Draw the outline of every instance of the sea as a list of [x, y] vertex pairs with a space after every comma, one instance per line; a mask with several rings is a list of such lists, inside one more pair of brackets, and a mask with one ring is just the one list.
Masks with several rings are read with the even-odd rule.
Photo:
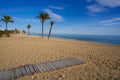
[[[120, 36], [110, 36], [106, 35], [108, 36], [102, 35], [87, 35], [73, 34], [51, 34], [51, 37], [62, 38], [70, 39], [77, 40], [87, 41], [94, 42], [104, 43], [109, 44], [113, 44], [120, 45]], [[41, 34], [30, 34], [33, 35], [41, 36]], [[43, 36], [47, 36], [47, 34], [46, 34]]]

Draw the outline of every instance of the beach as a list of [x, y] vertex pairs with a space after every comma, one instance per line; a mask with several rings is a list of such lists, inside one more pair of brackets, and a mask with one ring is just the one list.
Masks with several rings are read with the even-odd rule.
[[27, 76], [17, 79], [18, 80], [120, 80], [120, 45], [105, 44], [101, 43], [91, 42], [76, 40], [65, 39], [59, 38], [50, 38], [48, 41], [47, 37], [44, 37], [43, 39], [39, 36], [26, 36], [19, 35], [15, 36], [12, 36], [8, 38], [4, 37], [0, 38], [0, 70], [8, 69], [13, 68], [24, 65], [29, 64], [31, 64], [41, 62], [56, 60], [72, 57], [76, 57], [77, 58], [85, 61], [86, 63], [79, 65], [56, 70]]

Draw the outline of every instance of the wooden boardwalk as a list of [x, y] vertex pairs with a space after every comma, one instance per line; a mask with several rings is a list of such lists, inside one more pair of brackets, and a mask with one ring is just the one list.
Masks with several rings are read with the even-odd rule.
[[49, 61], [42, 63], [30, 64], [14, 68], [5, 70], [0, 70], [0, 80], [14, 80], [27, 75], [31, 75], [37, 73], [41, 73], [42, 72], [54, 70], [64, 68], [66, 67], [78, 65], [83, 63], [85, 62], [81, 60], [74, 57], [70, 57], [72, 58], [60, 59], [62, 60]]

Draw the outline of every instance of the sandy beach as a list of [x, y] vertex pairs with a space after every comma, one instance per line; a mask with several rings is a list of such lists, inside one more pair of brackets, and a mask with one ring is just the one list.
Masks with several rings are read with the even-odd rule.
[[85, 61], [87, 62], [84, 64], [79, 65], [71, 67], [61, 69], [53, 71], [46, 72], [28, 76], [23, 77], [16, 80], [120, 80], [120, 45], [114, 45], [108, 44], [98, 43], [83, 41], [71, 40], [56, 38], [50, 38], [50, 40], [49, 40], [46, 38], [42, 39], [41, 37], [35, 36], [13, 36], [9, 38], [0, 38], [0, 70], [13, 68], [27, 64], [33, 64], [33, 63], [49, 61], [54, 60], [67, 58], [72, 57], [76, 57]]

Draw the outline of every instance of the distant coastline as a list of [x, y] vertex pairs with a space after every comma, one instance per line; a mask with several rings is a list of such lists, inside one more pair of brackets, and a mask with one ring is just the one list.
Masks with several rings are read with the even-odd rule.
[[[70, 39], [77, 40], [87, 41], [94, 42], [104, 43], [109, 44], [113, 44], [120, 45], [120, 35], [115, 35], [109, 36], [111, 35], [87, 35], [73, 34], [52, 34], [51, 37], [62, 38]], [[33, 33], [35, 34], [31, 33], [31, 35], [34, 35], [41, 36], [41, 34], [37, 34]], [[46, 36], [47, 36], [47, 34], [43, 35]]]

